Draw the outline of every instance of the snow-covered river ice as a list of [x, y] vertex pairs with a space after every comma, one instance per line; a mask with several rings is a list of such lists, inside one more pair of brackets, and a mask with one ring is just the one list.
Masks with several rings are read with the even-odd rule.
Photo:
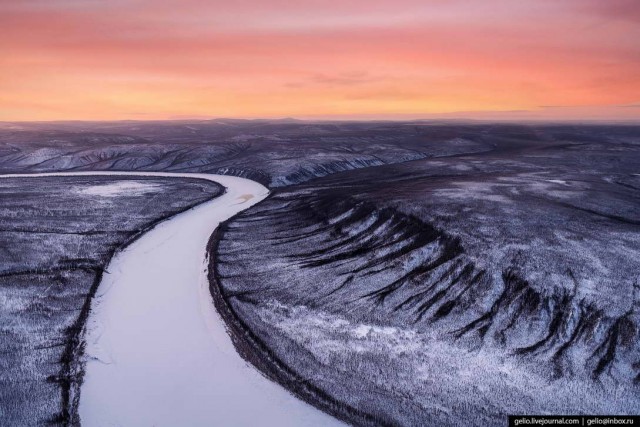
[[73, 172], [14, 175], [23, 177], [107, 175], [111, 176], [197, 178], [215, 181], [227, 189], [223, 195], [162, 222], [115, 255], [109, 264], [93, 300], [86, 330], [86, 371], [81, 389], [79, 410], [81, 423], [87, 426], [255, 426], [314, 426], [343, 425], [339, 421], [299, 400], [282, 388], [264, 377], [237, 354], [223, 322], [214, 307], [207, 278], [206, 246], [212, 233], [220, 223], [265, 198], [269, 193], [265, 187], [251, 180], [223, 175], [137, 172]]

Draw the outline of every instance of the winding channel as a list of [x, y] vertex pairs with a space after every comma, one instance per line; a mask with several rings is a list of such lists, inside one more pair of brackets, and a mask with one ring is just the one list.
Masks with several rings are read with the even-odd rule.
[[108, 266], [94, 298], [86, 328], [85, 375], [80, 391], [79, 415], [83, 426], [319, 426], [344, 425], [339, 421], [299, 400], [278, 385], [268, 380], [238, 355], [220, 317], [214, 308], [207, 278], [208, 263], [206, 249], [209, 238], [220, 223], [265, 198], [269, 191], [259, 183], [246, 179], [221, 175], [150, 172], [67, 172], [53, 173], [2, 175], [8, 177], [92, 176], [198, 178], [219, 183], [227, 189], [224, 194], [160, 223], [114, 256]]

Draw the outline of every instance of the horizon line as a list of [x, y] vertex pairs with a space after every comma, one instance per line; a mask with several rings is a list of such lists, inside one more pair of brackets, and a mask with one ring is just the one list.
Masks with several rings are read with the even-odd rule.
[[207, 118], [199, 117], [144, 119], [63, 119], [41, 120], [0, 120], [0, 124], [9, 124], [30, 123], [34, 124], [59, 123], [113, 123], [136, 122], [140, 123], [161, 122], [204, 122], [227, 121], [280, 122], [287, 121], [305, 123], [357, 122], [393, 122], [397, 123], [444, 122], [454, 122], [507, 123], [525, 123], [574, 124], [588, 123], [613, 124], [640, 124], [640, 119], [621, 118], [617, 119], [613, 118], [506, 118], [469, 118], [463, 117], [441, 118], [355, 118], [342, 117], [302, 118], [286, 116], [287, 117], [213, 117]]

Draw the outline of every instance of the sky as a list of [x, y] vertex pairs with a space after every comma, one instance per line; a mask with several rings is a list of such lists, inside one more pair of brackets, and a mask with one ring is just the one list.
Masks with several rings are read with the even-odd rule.
[[221, 117], [253, 118], [364, 119], [467, 118], [497, 120], [635, 120], [640, 118], [640, 0], [232, 0], [0, 0], [0, 120], [116, 120], [195, 119]]

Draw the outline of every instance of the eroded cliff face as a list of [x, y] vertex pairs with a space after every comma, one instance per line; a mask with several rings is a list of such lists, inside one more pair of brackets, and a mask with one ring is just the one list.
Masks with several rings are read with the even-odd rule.
[[640, 321], [640, 178], [636, 167], [640, 154], [638, 142], [593, 136], [586, 138], [549, 133], [545, 139], [512, 137], [499, 140], [491, 153], [471, 154], [347, 172], [277, 191], [267, 200], [233, 219], [226, 227], [219, 242], [217, 272], [223, 296], [249, 328], [300, 376], [341, 402], [373, 416], [376, 424], [424, 425], [425, 421], [455, 425], [463, 418], [486, 424], [500, 422], [506, 413], [633, 413], [639, 411], [640, 351], [639, 329]]

